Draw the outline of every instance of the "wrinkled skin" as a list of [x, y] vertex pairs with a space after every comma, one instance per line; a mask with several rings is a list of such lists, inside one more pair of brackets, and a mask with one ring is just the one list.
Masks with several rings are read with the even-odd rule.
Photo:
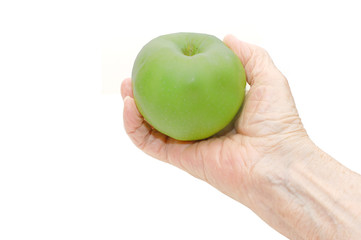
[[263, 49], [257, 46], [242, 42], [230, 35], [224, 38], [225, 44], [234, 51], [244, 65], [250, 89], [246, 96], [242, 111], [230, 125], [220, 133], [206, 140], [193, 142], [183, 142], [172, 139], [158, 132], [146, 123], [137, 109], [134, 101], [131, 86], [131, 79], [125, 79], [122, 84], [121, 91], [124, 102], [124, 125], [127, 133], [136, 146], [151, 156], [180, 168], [194, 176], [207, 182], [229, 196], [251, 208], [255, 204], [252, 198], [252, 189], [261, 187], [259, 175], [268, 175], [273, 176], [278, 170], [291, 162], [293, 158], [287, 158], [292, 151], [302, 151], [303, 147], [310, 146], [309, 139], [299, 117], [287, 80], [275, 66], [267, 52]]

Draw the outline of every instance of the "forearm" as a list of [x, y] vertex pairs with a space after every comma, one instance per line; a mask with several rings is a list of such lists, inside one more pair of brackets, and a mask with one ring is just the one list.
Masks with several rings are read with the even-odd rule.
[[291, 161], [283, 168], [279, 168], [276, 175], [268, 175], [261, 177], [260, 186], [253, 194], [252, 198], [257, 200], [251, 207], [256, 213], [272, 226], [280, 232], [291, 239], [361, 239], [361, 177], [343, 166], [316, 147], [310, 147], [309, 144], [303, 153], [297, 154], [300, 159], [295, 159]]

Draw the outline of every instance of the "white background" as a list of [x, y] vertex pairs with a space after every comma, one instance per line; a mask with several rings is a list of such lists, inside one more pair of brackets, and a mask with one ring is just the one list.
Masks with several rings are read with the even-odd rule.
[[173, 167], [151, 158], [135, 148], [124, 132], [122, 120], [122, 102], [119, 92], [119, 86], [122, 79], [130, 76], [134, 59], [143, 45], [153, 38], [163, 34], [182, 31], [201, 32], [214, 35], [222, 39], [229, 32], [241, 39], [266, 48], [279, 68], [288, 78], [301, 118], [311, 138], [323, 149], [349, 168], [361, 173], [360, 139], [361, 67], [361, 15], [358, 1], [256, 1], [197, 1], [193, 0], [173, 1], [122, 1], [1, 1], [0, 8], [0, 239], [174, 239], [285, 239], [261, 220], [248, 209], [204, 183]]

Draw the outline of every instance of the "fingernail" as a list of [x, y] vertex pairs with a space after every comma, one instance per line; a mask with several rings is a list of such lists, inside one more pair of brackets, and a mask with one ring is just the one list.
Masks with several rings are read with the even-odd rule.
[[129, 99], [130, 99], [130, 96], [127, 96], [123, 99], [124, 103]]

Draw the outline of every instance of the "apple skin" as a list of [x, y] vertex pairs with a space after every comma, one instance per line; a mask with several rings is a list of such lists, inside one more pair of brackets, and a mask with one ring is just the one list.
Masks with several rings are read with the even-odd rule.
[[175, 139], [184, 141], [205, 139], [217, 133], [229, 124], [238, 112], [244, 99], [246, 82], [246, 77], [244, 69], [238, 57], [219, 39], [211, 35], [196, 33], [175, 33], [157, 37], [145, 45], [136, 57], [132, 72], [132, 85], [135, 102], [139, 111], [147, 122], [158, 131]]

